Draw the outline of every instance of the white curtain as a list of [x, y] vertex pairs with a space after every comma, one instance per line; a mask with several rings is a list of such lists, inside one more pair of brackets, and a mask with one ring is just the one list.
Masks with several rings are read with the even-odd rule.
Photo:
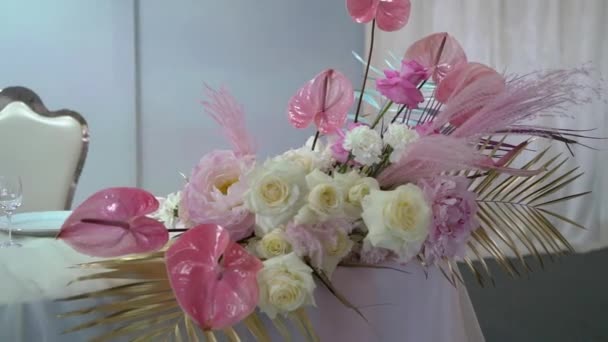
[[[587, 64], [595, 68], [597, 84], [601, 84], [601, 75], [608, 76], [608, 1], [603, 0], [412, 0], [412, 14], [409, 24], [401, 31], [394, 33], [377, 33], [373, 65], [380, 67], [390, 51], [399, 57], [412, 42], [432, 33], [446, 31], [453, 35], [463, 46], [470, 60], [490, 65], [499, 71], [521, 74], [540, 69], [572, 67]], [[608, 163], [608, 152], [576, 147], [574, 151], [576, 161], [567, 166], [571, 168], [580, 165], [585, 174], [561, 193], [572, 194], [592, 189], [593, 194], [553, 207], [561, 214], [571, 218], [587, 227], [585, 231], [562, 223], [560, 228], [579, 253], [608, 246], [608, 180], [605, 174]], [[606, 83], [604, 82], [603, 99], [591, 104], [573, 109], [572, 118], [543, 119], [546, 126], [579, 129], [598, 128], [590, 134], [608, 137], [608, 112]], [[587, 141], [597, 147], [608, 150], [608, 141]], [[555, 145], [554, 152], [568, 153], [564, 145]]]

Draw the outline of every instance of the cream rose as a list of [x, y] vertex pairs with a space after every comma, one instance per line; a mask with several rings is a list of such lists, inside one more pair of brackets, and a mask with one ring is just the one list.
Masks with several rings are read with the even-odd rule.
[[352, 218], [359, 218], [361, 211], [361, 201], [373, 190], [379, 190], [379, 185], [376, 179], [369, 177], [363, 177], [355, 171], [344, 174], [336, 174], [335, 176], [336, 182], [342, 190], [344, 194], [344, 199], [345, 203], [344, 208], [347, 215]]
[[431, 220], [431, 210], [424, 198], [422, 190], [413, 184], [399, 186], [396, 190], [388, 191], [372, 190], [370, 194], [363, 199], [362, 203], [363, 211], [361, 215], [368, 229], [368, 234], [366, 238], [372, 246], [389, 249], [397, 254], [401, 262], [407, 262], [418, 253], [428, 234]]
[[312, 269], [308, 266], [294, 253], [276, 257], [264, 261], [264, 267], [258, 274], [258, 282], [260, 291], [259, 306], [261, 311], [266, 313], [273, 320], [278, 313], [285, 314], [294, 311], [306, 305], [315, 305], [313, 293], [316, 286], [312, 276]]
[[282, 229], [278, 228], [273, 230], [269, 233], [263, 236], [261, 240], [257, 242], [256, 249], [257, 254], [262, 258], [267, 259], [278, 256], [287, 254], [292, 251], [292, 247], [290, 243], [286, 239], [285, 233]]
[[293, 218], [293, 217], [304, 204], [307, 193], [307, 187], [305, 178], [306, 174], [304, 170], [299, 164], [295, 163], [276, 161], [272, 161], [267, 163], [262, 167], [255, 170], [249, 179], [250, 188], [245, 195], [245, 204], [249, 210], [256, 214], [256, 233], [262, 235], [267, 233], [278, 226], [286, 223]]
[[306, 173], [310, 173], [314, 169], [317, 167], [319, 157], [318, 152], [314, 152], [309, 149], [300, 148], [302, 149], [290, 150], [277, 157], [277, 160], [281, 161], [297, 163]]
[[322, 268], [328, 277], [331, 277], [337, 266], [342, 260], [345, 257], [349, 254], [354, 244], [346, 232], [341, 231], [337, 231], [335, 241], [324, 241], [323, 245], [324, 251], [323, 263]]
[[343, 211], [343, 204], [344, 196], [342, 190], [334, 181], [332, 177], [316, 169], [306, 176], [307, 185], [310, 190], [307, 197], [307, 204], [301, 208], [295, 218], [296, 224], [311, 224], [331, 218], [341, 217], [344, 216]]

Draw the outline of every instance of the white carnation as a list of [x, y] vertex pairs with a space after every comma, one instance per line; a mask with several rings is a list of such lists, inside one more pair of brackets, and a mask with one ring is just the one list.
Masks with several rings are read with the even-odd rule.
[[286, 314], [294, 311], [306, 305], [315, 305], [313, 294], [316, 285], [315, 284], [312, 275], [313, 270], [307, 265], [294, 253], [289, 254], [276, 257], [264, 261], [264, 266], [257, 276], [260, 293], [259, 300], [259, 306], [261, 311], [266, 313], [271, 319], [275, 318], [278, 313]]
[[412, 184], [407, 184], [390, 191], [372, 190], [370, 194], [364, 198], [362, 204], [363, 210], [362, 217], [368, 229], [368, 234], [365, 239], [373, 246], [388, 249], [396, 253], [402, 262], [407, 262], [419, 252], [429, 232], [429, 226], [431, 222], [431, 211], [420, 188]]
[[358, 126], [346, 133], [343, 147], [353, 155], [355, 161], [365, 165], [371, 165], [380, 162], [383, 146], [382, 138], [378, 132], [366, 126]]
[[178, 192], [169, 194], [165, 199], [159, 199], [159, 209], [154, 213], [150, 216], [164, 223], [168, 228], [174, 228], [179, 220], [178, 211], [181, 200], [181, 192]]
[[416, 131], [409, 128], [403, 124], [390, 124], [384, 136], [384, 142], [393, 148], [393, 151], [390, 156], [390, 161], [394, 163], [398, 161], [402, 158], [404, 153], [407, 146], [413, 142], [419, 139], [419, 135]]

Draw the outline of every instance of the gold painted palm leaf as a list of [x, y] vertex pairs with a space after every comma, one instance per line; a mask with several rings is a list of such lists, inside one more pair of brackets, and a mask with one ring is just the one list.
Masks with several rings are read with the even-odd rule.
[[238, 326], [218, 331], [202, 331], [182, 310], [178, 304], [172, 290], [165, 270], [164, 251], [158, 252], [120, 258], [79, 265], [82, 269], [93, 270], [100, 272], [78, 278], [74, 281], [116, 281], [116, 285], [106, 289], [90, 292], [59, 300], [63, 301], [77, 301], [85, 299], [112, 299], [108, 304], [99, 304], [63, 314], [59, 317], [66, 317], [95, 315], [96, 316], [66, 331], [68, 333], [99, 326], [107, 326], [107, 332], [92, 339], [96, 342], [107, 341], [126, 337], [133, 341], [214, 341], [220, 340], [237, 341], [248, 340], [250, 335], [258, 341], [270, 341], [271, 328], [278, 332], [284, 341], [289, 341], [295, 337], [289, 328], [292, 324], [301, 335], [309, 341], [319, 341], [304, 309], [295, 312], [286, 319], [279, 317], [271, 322], [269, 327], [264, 322], [260, 313], [253, 313]]
[[[493, 257], [504, 270], [513, 277], [532, 271], [531, 267], [522, 255], [528, 253], [537, 260], [541, 268], [544, 267], [543, 254], [552, 259], [556, 256], [573, 252], [573, 248], [556, 227], [554, 223], [564, 223], [583, 228], [582, 226], [554, 211], [551, 205], [584, 196], [590, 192], [579, 193], [558, 197], [557, 193], [582, 175], [578, 168], [566, 169], [568, 158], [560, 155], [549, 156], [549, 149], [544, 149], [519, 168], [523, 170], [545, 170], [539, 174], [527, 177], [521, 176], [510, 176], [497, 171], [490, 171], [482, 177], [475, 177], [470, 189], [477, 194], [478, 211], [477, 216], [480, 226], [473, 234], [468, 244], [467, 258], [463, 259], [483, 287], [486, 278], [493, 282], [488, 266], [483, 259], [484, 255]], [[522, 148], [507, 164], [512, 165], [523, 159]], [[480, 261], [481, 267], [474, 264], [474, 260]], [[497, 148], [490, 153], [494, 157]], [[515, 256], [515, 262], [508, 256]]]

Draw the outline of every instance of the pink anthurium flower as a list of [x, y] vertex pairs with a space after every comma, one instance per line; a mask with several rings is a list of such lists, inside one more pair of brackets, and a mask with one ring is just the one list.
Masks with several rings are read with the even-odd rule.
[[482, 64], [469, 62], [458, 66], [440, 82], [436, 89], [436, 97], [438, 101], [446, 105], [446, 109], [439, 114], [433, 124], [436, 129], [441, 125], [449, 122], [457, 128], [474, 116], [494, 98], [505, 91], [506, 87], [506, 81], [503, 75], [491, 68]]
[[79, 252], [88, 255], [98, 257], [115, 257], [135, 253], [143, 253], [157, 250], [163, 247], [168, 240], [169, 236], [167, 229], [162, 223], [146, 216], [156, 211], [159, 205], [157, 199], [151, 194], [143, 190], [134, 188], [110, 188], [97, 192], [76, 208], [62, 226], [57, 238], [62, 240]]
[[386, 31], [395, 31], [400, 29], [406, 25], [409, 20], [411, 9], [411, 4], [410, 0], [346, 0], [347, 9], [353, 20], [359, 23], [366, 23], [376, 19], [377, 24], [379, 29]]
[[346, 120], [348, 111], [354, 101], [354, 96], [353, 87], [350, 81], [341, 73], [332, 69], [327, 69], [316, 76], [306, 84], [290, 99], [288, 107], [288, 114], [290, 123], [297, 128], [304, 128], [308, 126], [313, 122], [321, 133], [325, 134], [329, 134], [334, 132], [342, 127]]
[[257, 306], [259, 293], [257, 278], [257, 274], [263, 266], [261, 261], [247, 252], [244, 248], [231, 240], [229, 232], [218, 225], [212, 224], [203, 224], [190, 229], [179, 238], [166, 252], [166, 264], [170, 282], [178, 302], [184, 311], [205, 330], [221, 329], [234, 325], [252, 313]]
[[506, 81], [504, 77], [495, 70], [485, 65], [479, 63], [469, 62], [470, 63], [461, 64], [454, 68], [452, 72], [447, 75], [437, 86], [435, 97], [438, 101], [445, 104], [450, 97], [458, 95], [460, 93], [470, 85], [484, 79], [484, 86], [486, 86], [485, 91], [489, 91], [496, 94], [502, 92], [506, 86]]
[[467, 58], [465, 53], [458, 41], [447, 33], [443, 32], [429, 35], [415, 42], [406, 50], [405, 59], [415, 60], [430, 70], [433, 81], [437, 84], [456, 66], [467, 62]]

